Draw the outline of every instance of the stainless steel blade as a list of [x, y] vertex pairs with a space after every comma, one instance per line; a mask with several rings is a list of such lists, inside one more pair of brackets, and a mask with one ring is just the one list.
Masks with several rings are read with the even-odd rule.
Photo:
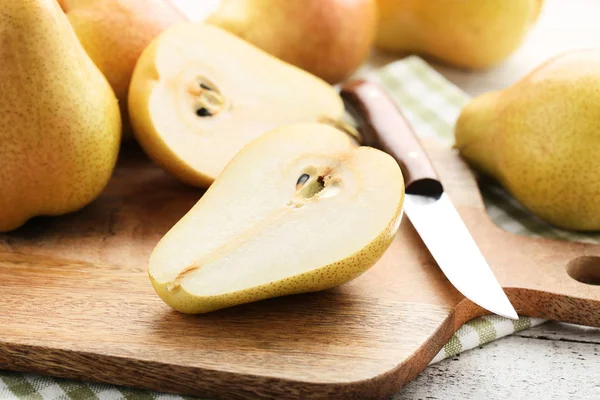
[[454, 206], [444, 192], [439, 199], [425, 196], [407, 194], [405, 201], [405, 212], [441, 269], [452, 284], [465, 296], [478, 305], [496, 314], [513, 319], [518, 319], [517, 314]]

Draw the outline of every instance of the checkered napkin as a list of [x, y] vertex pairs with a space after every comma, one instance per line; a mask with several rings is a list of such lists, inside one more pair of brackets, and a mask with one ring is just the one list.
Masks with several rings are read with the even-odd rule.
[[[371, 77], [386, 88], [402, 110], [419, 136], [441, 138], [451, 145], [453, 138], [453, 126], [461, 108], [470, 100], [468, 96], [441, 76], [420, 58], [412, 56], [372, 72]], [[26, 374], [0, 371], [0, 399], [56, 400], [69, 399], [77, 400], [92, 399], [182, 399], [182, 397], [120, 387], [65, 380]], [[499, 225], [506, 230], [517, 234], [531, 236], [540, 236], [557, 239], [599, 243], [600, 235], [583, 235], [555, 229], [532, 215], [517, 203], [500, 188], [496, 186], [488, 186], [481, 189], [490, 216]], [[486, 316], [471, 321], [460, 328], [432, 361], [434, 363], [510, 334], [526, 329], [544, 322], [543, 320], [525, 317], [515, 321], [496, 316]]]

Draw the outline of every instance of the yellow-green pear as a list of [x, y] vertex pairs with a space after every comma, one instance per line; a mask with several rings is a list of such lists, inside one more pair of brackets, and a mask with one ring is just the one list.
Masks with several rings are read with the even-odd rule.
[[446, 63], [463, 68], [486, 68], [499, 63], [509, 56], [520, 44], [539, 14], [544, 0], [378, 0], [378, 29], [375, 43], [378, 48], [387, 51], [422, 54], [433, 57]]
[[467, 161], [477, 169], [495, 178], [502, 184], [526, 207], [545, 220], [561, 228], [585, 231], [600, 230], [600, 52], [591, 50], [566, 53], [546, 62], [513, 86], [505, 90], [486, 94], [474, 100], [464, 108], [456, 124], [456, 146]]
[[83, 49], [65, 15], [55, 0], [2, 1], [0, 16], [0, 170], [0, 231], [10, 231], [20, 226], [33, 216], [65, 214], [80, 209], [95, 199], [108, 182], [117, 159], [121, 134], [121, 121], [117, 100], [109, 84]]
[[131, 77], [137, 61], [142, 52], [155, 37], [165, 29], [175, 24], [186, 20], [183, 14], [168, 0], [58, 0], [67, 15], [81, 43], [89, 55], [109, 81], [119, 101], [124, 122], [126, 126], [124, 133], [124, 138], [132, 137], [128, 124], [127, 97]]
[[356, 147], [346, 134], [328, 125], [312, 123], [304, 123], [278, 128], [252, 141], [235, 156], [200, 200], [160, 241], [149, 259], [149, 275], [157, 293], [171, 307], [185, 313], [203, 313], [222, 308], [278, 296], [322, 290], [342, 284], [362, 274], [378, 260], [390, 244], [400, 224], [404, 194], [403, 178], [399, 166], [390, 155], [369, 147]]
[[207, 188], [231, 159], [246, 143], [272, 129], [292, 123], [329, 121], [335, 124], [344, 117], [344, 105], [338, 93], [327, 83], [294, 66], [287, 64], [224, 30], [214, 26], [198, 23], [181, 23], [159, 35], [143, 53], [135, 68], [129, 94], [129, 107], [131, 120], [137, 140], [152, 159], [185, 183]]

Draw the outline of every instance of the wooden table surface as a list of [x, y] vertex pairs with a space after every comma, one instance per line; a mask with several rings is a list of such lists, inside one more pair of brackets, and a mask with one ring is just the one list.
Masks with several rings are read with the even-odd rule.
[[[572, 398], [600, 399], [600, 330], [550, 322], [537, 327], [491, 343], [481, 348], [466, 352], [452, 359], [448, 359], [429, 367], [414, 381], [394, 396], [393, 400], [408, 399], [453, 399], [484, 398], [488, 399], [525, 398], [561, 399]], [[545, 0], [545, 4], [537, 24], [531, 31], [523, 45], [502, 65], [486, 71], [471, 72], [435, 65], [441, 73], [469, 94], [474, 95], [507, 87], [548, 58], [570, 49], [594, 47], [600, 47], [600, 0]], [[218, 0], [174, 0], [192, 19], [201, 20], [218, 4]], [[394, 61], [396, 57], [373, 54], [365, 68], [372, 68]]]

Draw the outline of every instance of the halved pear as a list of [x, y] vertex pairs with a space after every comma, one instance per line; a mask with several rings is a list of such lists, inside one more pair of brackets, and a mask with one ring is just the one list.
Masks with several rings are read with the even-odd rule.
[[362, 274], [378, 260], [390, 244], [400, 224], [404, 194], [404, 185], [401, 171], [394, 159], [385, 153], [369, 147], [356, 147], [344, 133], [325, 124], [308, 123], [293, 125], [274, 130], [252, 141], [236, 155], [196, 205], [163, 237], [154, 250], [149, 260], [149, 274], [157, 294], [171, 307], [185, 313], [202, 313], [243, 303], [284, 295], [322, 290], [342, 284]]
[[344, 111], [343, 103], [336, 91], [325, 82], [291, 65], [285, 63], [220, 28], [197, 23], [183, 23], [164, 31], [143, 53], [136, 66], [130, 87], [129, 106], [131, 120], [136, 138], [154, 161], [186, 183], [202, 187], [209, 186], [235, 154], [248, 142], [272, 129], [292, 123], [342, 120]]

